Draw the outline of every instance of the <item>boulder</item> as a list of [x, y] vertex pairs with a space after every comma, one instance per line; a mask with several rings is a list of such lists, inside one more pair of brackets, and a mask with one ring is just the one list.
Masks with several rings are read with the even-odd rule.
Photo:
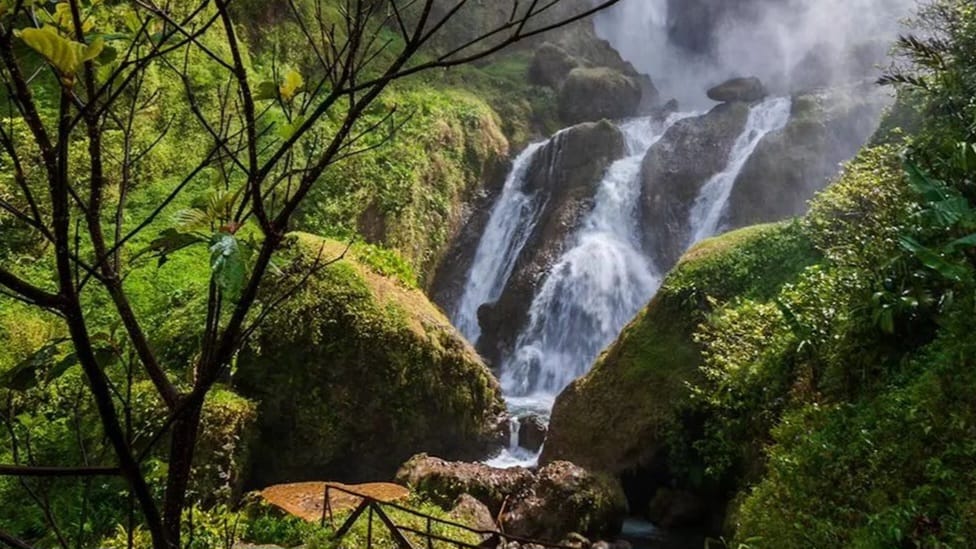
[[500, 524], [506, 534], [556, 543], [575, 531], [587, 536], [612, 536], [618, 533], [627, 512], [626, 500], [619, 482], [609, 476], [590, 473], [568, 462], [554, 462], [534, 473], [524, 468], [498, 469], [482, 464], [449, 462], [423, 454], [416, 456], [403, 465], [397, 475], [397, 480], [440, 505], [468, 493], [485, 505], [493, 516], [500, 516]]
[[700, 496], [689, 491], [667, 488], [663, 488], [658, 490], [648, 507], [647, 514], [648, 518], [656, 525], [666, 529], [686, 528], [702, 523], [706, 516], [707, 508]]
[[455, 500], [449, 515], [455, 520], [467, 525], [477, 530], [488, 532], [497, 530], [497, 526], [491, 512], [487, 506], [469, 494], [463, 494]]
[[721, 103], [736, 102], [741, 102], [750, 103], [759, 101], [765, 98], [769, 94], [761, 81], [755, 77], [749, 77], [747, 78], [734, 78], [712, 88], [707, 91], [708, 98]]
[[610, 536], [619, 533], [627, 512], [626, 499], [618, 482], [608, 476], [594, 475], [568, 462], [554, 462], [539, 470], [535, 482], [526, 493], [521, 494], [510, 503], [502, 517], [502, 524], [506, 532], [517, 536], [548, 541], [559, 541], [572, 531], [591, 537]]
[[[406, 458], [426, 449], [463, 460], [481, 457], [496, 440], [495, 432], [504, 408], [497, 383], [474, 349], [457, 333], [443, 313], [418, 290], [380, 273], [382, 266], [372, 267], [367, 250], [352, 248], [342, 260], [316, 272], [295, 295], [269, 316], [254, 339], [254, 344], [241, 353], [233, 383], [242, 394], [258, 402], [257, 439], [250, 454], [248, 487], [325, 478], [351, 483], [391, 477]], [[295, 266], [287, 275], [272, 279], [262, 292], [277, 296], [300, 281], [316, 257], [333, 258], [342, 255], [345, 244], [299, 233], [290, 244]]]
[[507, 499], [524, 491], [535, 482], [535, 475], [527, 469], [520, 467], [505, 469], [495, 468], [479, 463], [452, 462], [420, 453], [404, 463], [396, 474], [396, 481], [430, 498], [433, 502], [448, 508], [463, 495], [468, 494], [487, 506], [492, 516], [496, 516], [501, 510]]
[[544, 421], [538, 415], [531, 415], [519, 419], [519, 438], [518, 442], [519, 446], [531, 451], [538, 451], [543, 446], [548, 429]]
[[580, 62], [560, 47], [548, 42], [540, 46], [535, 52], [529, 70], [529, 80], [534, 84], [558, 89], [572, 70], [579, 66]]
[[608, 166], [625, 152], [623, 136], [617, 127], [606, 121], [578, 125], [558, 133], [535, 154], [526, 173], [523, 185], [524, 192], [537, 195], [539, 208], [533, 228], [520, 255], [516, 260], [510, 277], [497, 302], [485, 305], [477, 312], [482, 334], [477, 349], [491, 364], [495, 364], [510, 351], [528, 316], [528, 310], [536, 293], [549, 271], [565, 250], [569, 237], [574, 234], [593, 207], [595, 196]]
[[649, 150], [642, 163], [642, 188], [640, 209], [645, 247], [663, 272], [671, 268], [690, 243], [689, 214], [702, 186], [714, 175], [721, 172], [727, 166], [733, 145], [745, 126], [751, 108], [745, 103], [730, 103], [717, 106], [705, 115], [679, 121]]
[[604, 119], [619, 119], [635, 115], [640, 109], [643, 94], [640, 83], [633, 77], [608, 67], [576, 68], [569, 73], [559, 92], [558, 109], [561, 120], [567, 124], [576, 124]]
[[794, 97], [790, 122], [783, 129], [765, 136], [745, 165], [736, 182], [730, 197], [724, 225], [735, 228], [802, 215], [807, 209], [808, 201], [828, 184], [829, 180], [839, 172], [840, 164], [852, 158], [876, 130], [883, 109], [893, 101], [887, 91], [871, 84], [836, 88]]

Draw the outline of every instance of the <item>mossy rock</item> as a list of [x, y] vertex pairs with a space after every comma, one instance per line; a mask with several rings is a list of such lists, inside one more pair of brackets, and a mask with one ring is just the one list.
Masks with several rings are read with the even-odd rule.
[[657, 295], [598, 360], [591, 372], [568, 387], [557, 399], [541, 461], [545, 464], [562, 458], [590, 469], [618, 474], [647, 466], [665, 456], [668, 431], [677, 423], [690, 394], [687, 384], [701, 379], [702, 351], [692, 335], [714, 305], [736, 297], [767, 298], [775, 294], [779, 287], [818, 258], [798, 223], [789, 222], [749, 228], [704, 241], [688, 252], [668, 277]]
[[[350, 256], [314, 273], [301, 289], [268, 318], [250, 347], [241, 354], [234, 384], [244, 393], [259, 401], [259, 436], [251, 465], [250, 486], [261, 486], [275, 483], [325, 479], [345, 481], [389, 480], [403, 461], [419, 451], [431, 451], [454, 458], [480, 458], [504, 408], [496, 381], [469, 344], [450, 325], [446, 317], [419, 291], [381, 274]], [[301, 280], [316, 257], [327, 259], [341, 256], [343, 244], [300, 233], [293, 242], [301, 266], [265, 289], [266, 296], [278, 294]]]
[[619, 119], [635, 115], [640, 108], [642, 95], [641, 85], [632, 77], [612, 68], [607, 67], [580, 68], [570, 71], [559, 93], [559, 116], [566, 124], [575, 124], [606, 119]]

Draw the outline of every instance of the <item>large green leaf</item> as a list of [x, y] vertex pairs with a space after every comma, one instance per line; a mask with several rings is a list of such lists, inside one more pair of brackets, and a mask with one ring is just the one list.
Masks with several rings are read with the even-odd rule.
[[246, 274], [245, 257], [236, 237], [232, 234], [227, 232], [217, 232], [210, 239], [211, 267], [213, 279], [222, 292], [225, 298], [236, 300], [242, 291]]
[[77, 363], [77, 356], [72, 352], [67, 352], [63, 340], [46, 345], [26, 358], [9, 370], [0, 375], [0, 388], [18, 391], [26, 391], [36, 386], [42, 379], [50, 381], [60, 376], [69, 368]]
[[70, 40], [61, 35], [53, 26], [46, 25], [40, 28], [30, 28], [16, 31], [17, 36], [21, 38], [27, 46], [36, 51], [50, 63], [64, 76], [73, 77], [84, 63], [98, 57], [105, 45], [104, 40], [98, 37], [90, 45]]

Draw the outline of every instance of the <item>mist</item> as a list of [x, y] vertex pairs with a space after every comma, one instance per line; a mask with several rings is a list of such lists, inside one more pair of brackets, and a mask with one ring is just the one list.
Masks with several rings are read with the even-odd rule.
[[706, 89], [729, 78], [740, 76], [758, 76], [772, 92], [782, 94], [836, 84], [876, 78], [904, 19], [911, 14], [916, 0], [669, 0], [622, 0], [618, 5], [596, 17], [597, 33], [609, 42], [639, 70], [651, 76], [664, 98], [675, 97], [686, 107], [707, 106]]

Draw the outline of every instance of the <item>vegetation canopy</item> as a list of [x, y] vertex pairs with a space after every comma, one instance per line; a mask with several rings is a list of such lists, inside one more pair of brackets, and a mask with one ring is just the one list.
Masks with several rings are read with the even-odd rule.
[[[179, 547], [201, 431], [218, 383], [234, 368], [236, 356], [269, 314], [293, 296], [315, 274], [342, 256], [321, 248], [313, 261], [291, 266], [284, 254], [296, 215], [321, 182], [346, 162], [390, 143], [412, 115], [381, 99], [389, 86], [411, 75], [473, 63], [510, 45], [593, 14], [617, 0], [574, 8], [559, 0], [510, 2], [510, 17], [464, 42], [434, 48], [468, 0], [292, 0], [273, 2], [273, 9], [242, 0], [157, 1], [153, 0], [0, 0], [0, 166], [0, 231], [0, 305], [52, 336], [39, 352], [30, 352], [33, 339], [10, 355], [19, 359], [4, 369], [5, 423], [13, 447], [2, 472], [22, 478], [122, 476], [128, 496], [115, 495], [117, 504], [139, 509], [129, 520], [129, 544], [137, 525], [143, 525], [156, 549]], [[31, 444], [33, 433], [22, 412], [40, 404], [81, 426], [61, 429], [78, 434], [77, 463], [58, 468], [38, 467], [45, 453]], [[96, 512], [93, 493], [86, 489], [77, 534], [44, 489], [31, 491], [43, 512], [48, 539], [63, 547], [86, 544]], [[250, 51], [242, 22], [271, 13], [292, 28], [291, 43], [278, 43], [262, 58]], [[175, 262], [187, 278], [183, 299], [155, 289], [168, 283], [145, 266]], [[180, 353], [155, 344], [155, 331], [166, 330], [172, 315], [180, 316]], [[244, 402], [224, 402], [213, 410], [241, 418], [253, 413]], [[38, 331], [9, 322], [3, 328], [37, 339]], [[263, 282], [288, 272], [287, 282], [266, 293]], [[0, 531], [0, 540], [18, 548], [28, 544]], [[138, 409], [157, 409], [164, 415], [142, 418]], [[173, 364], [175, 356], [191, 357], [189, 364]]]

